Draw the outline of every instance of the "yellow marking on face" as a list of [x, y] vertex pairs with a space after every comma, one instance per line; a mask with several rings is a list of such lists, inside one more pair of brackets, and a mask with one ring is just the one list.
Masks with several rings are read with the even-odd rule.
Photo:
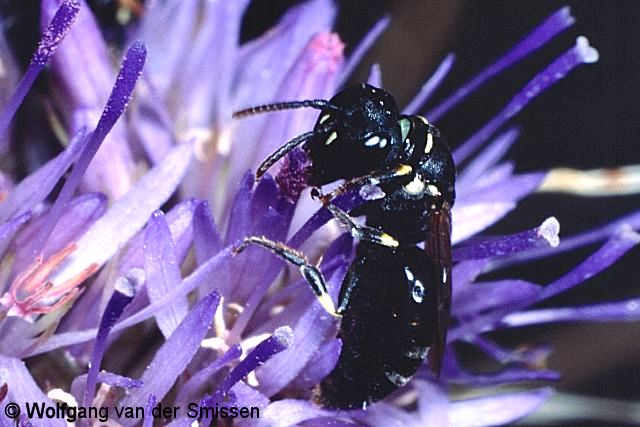
[[434, 144], [433, 141], [433, 134], [430, 132], [428, 132], [427, 135], [425, 148], [424, 153], [427, 154], [432, 150]]
[[335, 131], [330, 134], [325, 143], [325, 145], [327, 145], [328, 146], [338, 138], [338, 135], [336, 131]]
[[416, 175], [412, 181], [407, 184], [403, 187], [406, 192], [413, 195], [420, 194], [424, 191], [425, 187], [425, 183], [424, 182], [419, 175]]
[[330, 114], [326, 114], [322, 116], [319, 121], [319, 124], [322, 124], [328, 120], [331, 116]]

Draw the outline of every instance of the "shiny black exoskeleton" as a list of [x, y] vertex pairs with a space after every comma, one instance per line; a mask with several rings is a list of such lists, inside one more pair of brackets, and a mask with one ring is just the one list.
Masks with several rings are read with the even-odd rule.
[[[366, 225], [389, 234], [397, 241], [397, 245], [389, 247], [383, 244], [360, 240], [355, 259], [342, 284], [338, 311], [343, 315], [338, 335], [343, 341], [342, 352], [335, 368], [320, 385], [318, 400], [326, 406], [344, 409], [362, 408], [384, 397], [407, 382], [427, 358], [431, 370], [438, 376], [445, 345], [451, 302], [451, 208], [455, 199], [455, 167], [449, 150], [437, 130], [418, 115], [401, 118], [403, 130], [408, 128], [405, 139], [410, 141], [411, 151], [408, 162], [395, 170], [412, 172], [398, 174], [372, 173], [368, 185], [375, 182], [384, 193], [351, 211], [351, 215], [366, 215]], [[424, 242], [424, 249], [417, 247], [418, 242]]]
[[434, 279], [438, 267], [425, 254], [423, 250], [415, 246], [395, 250], [367, 242], [362, 242], [357, 246], [356, 257], [342, 286], [351, 286], [351, 294], [341, 321], [339, 336], [343, 343], [341, 354], [335, 368], [320, 384], [317, 400], [325, 406], [340, 409], [360, 409], [385, 397], [398, 388], [404, 386], [424, 362], [428, 355], [433, 355], [439, 339], [438, 295]]
[[[306, 184], [317, 186], [340, 179], [346, 180], [343, 185], [321, 199], [342, 225], [359, 239], [355, 258], [342, 284], [337, 310], [328, 295], [322, 273], [296, 250], [262, 237], [247, 237], [237, 252], [252, 244], [263, 246], [297, 266], [327, 312], [342, 317], [339, 333], [343, 346], [337, 365], [316, 390], [316, 400], [324, 406], [341, 409], [365, 408], [369, 403], [379, 400], [406, 383], [427, 359], [431, 370], [438, 376], [444, 350], [451, 303], [451, 211], [455, 198], [455, 166], [449, 149], [437, 129], [420, 116], [400, 116], [390, 94], [367, 85], [359, 85], [344, 90], [329, 101], [302, 101], [302, 103], [319, 102], [315, 106], [322, 109], [314, 130], [290, 142], [264, 162], [262, 172], [298, 144], [305, 142], [304, 149], [310, 161]], [[334, 206], [331, 202], [338, 194], [357, 189], [366, 200], [363, 204], [347, 213]], [[365, 225], [358, 225], [351, 216], [366, 216]], [[259, 111], [279, 108], [257, 107]], [[416, 245], [423, 242], [424, 249]]]

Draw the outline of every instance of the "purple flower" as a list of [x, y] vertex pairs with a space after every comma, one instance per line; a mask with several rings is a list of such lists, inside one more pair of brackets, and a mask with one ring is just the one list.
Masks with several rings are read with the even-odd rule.
[[[326, 313], [297, 273], [293, 274], [271, 252], [251, 247], [238, 256], [231, 249], [246, 236], [259, 235], [297, 247], [319, 263], [334, 301], [352, 258], [353, 241], [330, 222], [332, 216], [309, 198], [298, 173], [305, 160], [298, 151], [284, 159], [275, 179], [269, 174], [256, 183], [250, 170], [288, 139], [311, 128], [317, 113], [300, 109], [234, 122], [232, 111], [266, 102], [332, 97], [388, 22], [380, 21], [346, 59], [340, 36], [330, 31], [337, 10], [330, 0], [309, 0], [289, 10], [270, 32], [241, 45], [238, 32], [248, 1], [153, 3], [145, 12], [116, 73], [96, 21], [84, 1], [42, 1], [43, 39], [13, 97], [1, 97], [4, 111], [0, 117], [1, 149], [18, 144], [9, 131], [12, 117], [38, 73], [51, 58], [53, 96], [65, 149], [19, 182], [7, 172], [0, 175], [0, 403], [17, 402], [25, 413], [28, 402], [109, 409], [109, 416], [122, 425], [152, 425], [156, 405], [181, 407], [164, 421], [190, 426], [195, 417], [186, 411], [189, 403], [211, 408], [258, 407], [260, 419], [236, 419], [238, 425], [440, 425], [473, 426], [508, 424], [537, 410], [554, 392], [550, 386], [526, 386], [532, 381], [556, 381], [561, 374], [545, 367], [550, 350], [545, 345], [514, 349], [497, 344], [487, 332], [549, 322], [639, 320], [639, 298], [571, 307], [539, 308], [534, 305], [574, 287], [607, 268], [639, 242], [640, 215], [636, 212], [598, 229], [561, 239], [558, 221], [551, 216], [539, 226], [507, 236], [486, 236], [481, 233], [517, 207], [519, 201], [538, 190], [600, 195], [636, 192], [637, 168], [621, 170], [613, 181], [607, 171], [554, 170], [519, 174], [503, 156], [518, 137], [518, 131], [504, 126], [525, 106], [580, 65], [595, 62], [599, 55], [583, 36], [531, 80], [490, 121], [459, 146], [453, 156], [461, 163], [453, 219], [453, 320], [440, 379], [421, 368], [411, 383], [364, 411], [337, 412], [312, 403], [312, 389], [333, 370], [342, 347], [335, 318]], [[568, 8], [559, 9], [496, 62], [425, 114], [436, 122], [488, 80], [534, 52], [574, 23]], [[595, 252], [551, 283], [538, 284], [515, 278], [485, 279], [482, 275], [594, 242], [604, 242]], [[487, 355], [497, 366], [491, 373], [470, 371], [461, 364], [453, 344], [465, 342]], [[450, 54], [403, 111], [418, 113], [455, 63]], [[117, 410], [142, 407], [146, 418], [119, 416]], [[349, 194], [337, 203], [348, 209], [360, 201]], [[369, 82], [380, 86], [381, 70], [373, 67]], [[0, 43], [3, 63], [11, 64], [10, 52]], [[511, 387], [499, 393], [488, 387], [499, 384]], [[66, 357], [63, 367], [55, 364], [62, 349]], [[22, 418], [22, 425], [43, 423]], [[199, 418], [209, 426], [211, 414]], [[65, 425], [62, 418], [46, 425]], [[0, 414], [2, 425], [12, 422]]]

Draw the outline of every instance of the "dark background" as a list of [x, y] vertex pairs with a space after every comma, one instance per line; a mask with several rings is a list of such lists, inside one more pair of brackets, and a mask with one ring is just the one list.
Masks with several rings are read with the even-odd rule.
[[[590, 0], [561, 2], [555, 1], [370, 0], [366, 2], [339, 1], [341, 7], [336, 27], [350, 49], [382, 15], [389, 14], [392, 18], [391, 26], [375, 45], [353, 77], [353, 81], [365, 79], [371, 62], [380, 62], [385, 88], [394, 93], [400, 105], [406, 103], [447, 53], [456, 52], [456, 65], [435, 97], [436, 102], [501, 55], [551, 13], [564, 5], [570, 5], [578, 23], [544, 48], [498, 77], [437, 123], [451, 145], [456, 146], [500, 110], [531, 77], [573, 44], [577, 35], [585, 34], [601, 54], [598, 64], [581, 66], [533, 102], [511, 122], [522, 128], [521, 138], [507, 156], [515, 160], [519, 171], [533, 171], [563, 165], [577, 168], [612, 167], [640, 162], [640, 104], [640, 1]], [[640, 329], [637, 324], [589, 324], [557, 325], [519, 330], [497, 337], [502, 342], [515, 345], [533, 341], [551, 341], [556, 349], [549, 366], [562, 371], [564, 378], [558, 388], [572, 392], [631, 401], [640, 399]], [[559, 218], [564, 236], [596, 226], [640, 207], [639, 196], [588, 199], [561, 195], [536, 195], [523, 202], [513, 214], [491, 229], [489, 233], [509, 233], [535, 226], [551, 214]], [[640, 287], [637, 282], [640, 260], [640, 249], [634, 249], [611, 268], [573, 291], [552, 300], [548, 305], [576, 305], [640, 295]], [[4, 26], [24, 65], [35, 46], [38, 0], [0, 1]], [[548, 260], [542, 260], [517, 269], [518, 276], [543, 284], [555, 279], [596, 249], [596, 245]], [[300, 1], [282, 0], [255, 0], [244, 19], [243, 40], [256, 37], [276, 21], [286, 8]], [[89, 2], [105, 28], [105, 37], [117, 45], [124, 39], [122, 29], [116, 24], [115, 13], [119, 2], [94, 0]], [[472, 366], [477, 355], [470, 353], [465, 358]], [[40, 79], [39, 86], [47, 85], [45, 79]]]

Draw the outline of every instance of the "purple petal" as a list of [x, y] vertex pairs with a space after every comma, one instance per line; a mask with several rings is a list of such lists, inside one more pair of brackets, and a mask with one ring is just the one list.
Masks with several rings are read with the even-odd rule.
[[[331, 334], [335, 332], [335, 323], [331, 321], [331, 315], [327, 313], [321, 305], [314, 300], [304, 314], [297, 322], [293, 330], [293, 334], [296, 338], [295, 342], [285, 351], [270, 360], [256, 372], [261, 392], [268, 396], [272, 396], [280, 391], [295, 379], [316, 354], [321, 344], [327, 340]], [[346, 270], [346, 264], [329, 279], [327, 285], [331, 296], [335, 299]]]
[[475, 374], [451, 378], [447, 377], [448, 382], [467, 385], [472, 387], [485, 386], [498, 386], [496, 385], [512, 386], [517, 383], [537, 381], [543, 381], [547, 382], [560, 380], [562, 376], [559, 372], [551, 370], [547, 370], [519, 368], [507, 368], [498, 372], [490, 374]]
[[143, 404], [150, 394], [154, 394], [161, 401], [174, 384], [178, 376], [182, 373], [197, 351], [209, 328], [220, 299], [219, 295], [215, 291], [200, 300], [186, 316], [175, 331], [158, 350], [140, 379], [143, 383], [142, 387], [133, 391], [120, 402], [120, 406], [124, 407]]
[[563, 7], [551, 15], [541, 24], [497, 61], [479, 73], [472, 79], [464, 84], [451, 96], [444, 101], [438, 106], [426, 114], [429, 119], [436, 122], [452, 108], [487, 81], [515, 63], [537, 50], [563, 31], [575, 23], [575, 19], [571, 15], [569, 7]]
[[512, 201], [503, 201], [501, 202], [493, 202], [469, 204], [465, 206], [458, 205], [454, 206], [452, 213], [452, 243], [455, 244], [459, 243], [487, 228], [502, 218], [516, 207], [516, 202]]
[[129, 123], [134, 123], [137, 125], [131, 130], [139, 141], [151, 165], [156, 165], [165, 157], [172, 147], [178, 143], [175, 128], [173, 121], [173, 117], [169, 114], [163, 101], [160, 97], [150, 81], [149, 73], [147, 68], [142, 77], [146, 89], [138, 98], [137, 108], [132, 112]]
[[623, 228], [595, 253], [567, 274], [555, 281], [544, 287], [535, 300], [531, 301], [531, 304], [551, 297], [567, 290], [589, 279], [610, 266], [621, 257], [629, 250], [640, 243], [640, 235], [627, 228]]
[[270, 404], [261, 412], [259, 420], [255, 420], [255, 426], [264, 427], [283, 427], [300, 425], [304, 421], [316, 418], [331, 416], [332, 412], [321, 409], [317, 406], [307, 401], [287, 399], [283, 399]]
[[[7, 400], [14, 402], [20, 405], [22, 413], [26, 413], [25, 402], [32, 404], [41, 402], [48, 406], [54, 405], [41, 390], [32, 377], [24, 362], [15, 358], [5, 356], [0, 353], [0, 382], [8, 384], [8, 391]], [[47, 421], [49, 426], [58, 426], [62, 427], [67, 424], [64, 420], [52, 419]], [[3, 410], [2, 417], [5, 416]]]
[[462, 261], [456, 264], [453, 268], [452, 274], [453, 282], [453, 296], [454, 300], [459, 293], [468, 289], [476, 279], [485, 269], [489, 262], [489, 261], [485, 259], [475, 260]]
[[256, 346], [246, 357], [241, 363], [232, 370], [222, 384], [218, 387], [217, 394], [225, 395], [231, 388], [235, 384], [265, 362], [275, 355], [286, 349], [292, 344], [293, 338], [293, 332], [287, 325], [276, 330], [274, 334]]
[[[269, 31], [259, 38], [242, 45], [238, 53], [237, 80], [235, 86], [234, 109], [242, 108], [251, 105], [257, 105], [273, 101], [276, 95], [280, 95], [279, 90], [286, 81], [288, 73], [303, 50], [315, 34], [328, 31], [332, 28], [336, 13], [336, 7], [333, 2], [325, 0], [316, 0], [304, 2], [288, 10], [279, 22]], [[256, 91], [257, 86], [260, 90]]]
[[612, 264], [629, 250], [640, 242], [640, 238], [637, 233], [626, 228], [621, 230], [602, 247], [578, 266], [565, 275], [545, 287], [535, 296], [519, 303], [515, 303], [502, 309], [496, 310], [484, 316], [479, 316], [468, 322], [453, 328], [449, 334], [449, 340], [454, 341], [475, 331], [486, 330], [494, 325], [507, 315], [563, 292], [589, 279]]
[[41, 252], [62, 212], [66, 207], [78, 186], [83, 175], [107, 134], [124, 111], [132, 95], [136, 82], [142, 71], [146, 56], [146, 51], [143, 45], [137, 42], [129, 48], [123, 60], [119, 75], [98, 124], [89, 139], [69, 177], [66, 181], [49, 214], [49, 219], [40, 234], [35, 240], [31, 246], [34, 256]]
[[0, 225], [0, 257], [2, 257], [16, 234], [26, 222], [30, 219], [32, 215], [30, 211], [27, 211], [22, 214]]
[[[152, 215], [145, 232], [145, 246], [144, 250], [147, 293], [151, 302], [161, 299], [172, 289], [180, 285], [182, 279], [170, 231], [164, 216], [161, 211], [155, 211]], [[176, 300], [172, 306], [156, 315], [157, 325], [166, 339], [170, 336], [188, 312], [189, 305], [186, 296]]]
[[487, 238], [457, 246], [453, 251], [452, 257], [456, 261], [471, 259], [479, 259], [498, 256], [504, 256], [542, 246], [547, 246], [556, 247], [559, 243], [559, 223], [555, 217], [550, 217], [543, 222], [540, 226], [533, 229], [507, 236], [503, 236], [492, 238]]
[[[104, 213], [107, 207], [107, 199], [103, 194], [87, 193], [71, 200], [66, 210], [60, 218], [55, 227], [51, 237], [43, 249], [43, 255], [46, 259], [62, 250], [70, 244], [77, 241]], [[33, 263], [32, 253], [28, 251], [29, 244], [47, 220], [47, 215], [45, 214], [30, 223], [20, 234], [16, 241], [17, 249], [15, 271], [22, 271]]]
[[545, 173], [530, 173], [517, 175], [505, 174], [507, 180], [495, 185], [488, 184], [493, 178], [486, 176], [478, 179], [473, 187], [461, 187], [459, 202], [463, 205], [493, 201], [518, 201], [536, 190], [544, 178]]
[[[107, 385], [126, 389], [133, 388], [138, 388], [142, 386], [142, 382], [131, 378], [105, 371], [103, 371], [98, 373], [96, 382], [102, 383]], [[86, 388], [87, 378], [88, 374], [85, 374], [75, 377], [70, 388], [72, 394], [77, 401], [82, 401]]]
[[[109, 49], [102, 37], [102, 33], [88, 6], [83, 2], [74, 27], [52, 61], [52, 69], [55, 79], [55, 85], [59, 90], [58, 102], [57, 106], [69, 132], [74, 133], [81, 127], [93, 127], [99, 117], [104, 101], [109, 95], [115, 77]], [[121, 121], [111, 130], [82, 178], [83, 190], [104, 192], [111, 198], [117, 198], [126, 192], [131, 185], [134, 177], [135, 165], [132, 153], [129, 147], [127, 131]], [[42, 20], [52, 15], [58, 0], [47, 0], [42, 3]]]
[[402, 112], [404, 114], [415, 114], [421, 106], [425, 104], [442, 82], [449, 72], [455, 61], [455, 54], [448, 54], [436, 69], [433, 74], [423, 85], [408, 105], [406, 105]]
[[553, 390], [549, 388], [543, 388], [535, 390], [522, 392], [509, 393], [474, 399], [465, 400], [454, 402], [450, 405], [449, 420], [451, 426], [462, 427], [479, 427], [493, 425], [500, 425], [512, 423], [533, 412], [553, 394]]
[[455, 206], [452, 211], [453, 221], [452, 240], [454, 244], [464, 240], [474, 235], [495, 223], [516, 207], [516, 202], [531, 193], [537, 188], [544, 177], [543, 173], [532, 173], [524, 175], [511, 176], [505, 172], [505, 180], [498, 185], [486, 187], [495, 178], [486, 176], [477, 181], [478, 189], [463, 188]]
[[519, 137], [520, 131], [516, 128], [511, 128], [497, 136], [488, 147], [484, 148], [478, 155], [467, 164], [456, 179], [456, 185], [460, 187], [473, 186], [474, 181], [479, 178], [487, 171], [496, 165], [511, 147], [515, 141]]
[[[230, 275], [235, 279], [230, 282], [234, 289], [228, 289], [229, 297], [236, 302], [244, 303], [243, 311], [236, 320], [230, 332], [229, 339], [238, 339], [257, 308], [264, 295], [284, 264], [271, 253], [261, 248], [254, 247], [248, 249], [240, 256], [234, 259]], [[274, 207], [278, 202], [278, 194], [276, 185], [271, 178], [264, 177], [259, 183], [252, 197], [249, 209], [251, 218], [260, 218], [253, 221], [250, 227], [243, 229], [244, 233], [263, 235], [277, 241], [284, 240], [290, 219], [292, 205], [284, 203], [278, 207]], [[251, 270], [246, 268], [252, 266]]]
[[455, 316], [466, 316], [492, 309], [507, 306], [532, 299], [540, 292], [541, 287], [537, 285], [525, 281], [512, 279], [482, 283], [475, 283], [463, 291], [456, 294], [456, 299], [452, 311]]
[[13, 216], [19, 215], [34, 208], [45, 199], [75, 159], [83, 146], [86, 130], [82, 129], [71, 141], [66, 149], [56, 157], [48, 162], [36, 171], [24, 179], [12, 189], [7, 198], [0, 206], [0, 221], [4, 221]]
[[185, 407], [188, 405], [189, 401], [195, 398], [197, 393], [201, 392], [204, 387], [219, 370], [233, 361], [239, 358], [242, 354], [242, 349], [239, 345], [235, 345], [213, 362], [193, 375], [181, 388], [178, 395], [175, 400], [176, 406]]
[[250, 209], [251, 195], [253, 194], [254, 176], [249, 170], [244, 175], [235, 196], [229, 215], [231, 219], [227, 228], [226, 236], [225, 240], [227, 244], [233, 244], [245, 237], [246, 233], [250, 232]]
[[[315, 212], [291, 238], [286, 245], [296, 248], [300, 246], [312, 233], [333, 218], [333, 216], [329, 210], [325, 208], [320, 208]], [[363, 200], [357, 192], [352, 192], [338, 197], [333, 203], [338, 207], [346, 211], [348, 211], [357, 206], [363, 203]]]
[[599, 304], [588, 306], [555, 308], [524, 311], [513, 313], [503, 318], [501, 323], [508, 327], [517, 327], [535, 324], [563, 322], [587, 321], [604, 322], [636, 321], [640, 320], [640, 299], [634, 298], [617, 302]]
[[609, 238], [616, 233], [623, 227], [629, 227], [635, 230], [640, 229], [640, 210], [619, 218], [594, 229], [568, 237], [564, 237], [558, 247], [539, 249], [529, 251], [511, 256], [501, 261], [496, 267], [501, 267], [512, 264], [545, 257], [575, 249], [581, 247]]
[[[521, 348], [515, 350], [503, 347], [481, 335], [476, 335], [467, 340], [476, 346], [487, 355], [502, 364], [516, 363], [523, 364], [527, 366], [541, 366], [545, 364], [552, 352], [551, 346], [547, 344], [543, 344]], [[455, 360], [455, 357], [451, 357], [450, 360]]]
[[577, 66], [583, 64], [596, 62], [598, 58], [598, 52], [588, 44], [588, 40], [581, 36], [576, 40], [576, 45], [558, 58], [530, 81], [507, 105], [499, 114], [453, 152], [455, 163], [460, 163], [467, 158], [503, 124], [526, 106], [530, 101], [560, 80], [569, 72]]
[[375, 87], [379, 87], [379, 88], [383, 87], [382, 80], [382, 72], [379, 63], [375, 63], [371, 66], [367, 80], [367, 83]]
[[[77, 300], [58, 328], [58, 332], [80, 330], [97, 327], [99, 315], [104, 309], [108, 295], [104, 294], [111, 288], [106, 284], [110, 280], [107, 274], [101, 273], [92, 285], [86, 289], [81, 298]], [[189, 199], [176, 205], [167, 213], [166, 218], [171, 232], [172, 240], [176, 243], [175, 248], [179, 262], [183, 262], [192, 240], [192, 231], [191, 222], [196, 203], [193, 199]], [[117, 269], [119, 275], [129, 277], [133, 271], [144, 283], [145, 279], [143, 270], [144, 264], [143, 248], [144, 244], [144, 233], [139, 233], [127, 242], [127, 249], [120, 258]], [[127, 310], [134, 308], [137, 300], [144, 299], [144, 305], [149, 303], [145, 292], [138, 294]]]
[[334, 418], [330, 417], [323, 417], [321, 418], [316, 418], [312, 420], [306, 421], [304, 424], [305, 427], [350, 427], [359, 426], [360, 424], [353, 423], [348, 421]]
[[210, 209], [209, 203], [205, 201], [197, 205], [193, 215], [193, 224], [194, 246], [197, 264], [200, 265], [222, 249], [222, 242]]
[[232, 387], [231, 392], [236, 398], [238, 403], [246, 407], [256, 407], [261, 409], [265, 407], [269, 404], [269, 399], [261, 393], [253, 388], [247, 385], [243, 382], [238, 382]]
[[108, 260], [135, 234], [142, 228], [153, 211], [159, 208], [171, 195], [179, 184], [191, 161], [192, 149], [191, 144], [183, 144], [174, 148], [164, 161], [144, 175], [126, 195], [113, 204], [110, 208], [87, 232], [78, 242], [76, 250], [65, 265], [54, 273], [50, 280], [55, 283], [61, 283], [69, 278], [74, 276], [91, 264], [102, 265]]
[[[193, 228], [192, 226], [193, 214], [198, 203], [197, 199], [189, 199], [180, 202], [175, 206], [166, 214], [165, 218], [170, 228], [172, 241], [174, 242], [176, 256], [179, 262], [183, 262], [191, 246], [193, 239]], [[130, 249], [123, 258], [119, 266], [119, 271], [123, 274], [133, 268], [142, 268], [144, 265], [144, 233], [139, 233], [129, 240], [127, 244]], [[158, 207], [162, 204], [161, 202]], [[153, 212], [152, 210], [149, 215]]]
[[143, 427], [153, 427], [153, 425], [154, 417], [152, 412], [153, 408], [157, 405], [157, 400], [155, 396], [156, 395], [150, 394], [148, 398], [146, 407], [145, 408], [145, 414], [143, 423]]
[[[193, 39], [189, 44], [189, 55], [183, 61], [178, 95], [180, 99], [179, 104], [183, 113], [186, 117], [188, 128], [209, 127], [212, 116], [219, 124], [229, 119], [230, 93], [231, 84], [235, 76], [234, 70], [239, 41], [241, 18], [249, 2], [248, 0], [239, 0], [231, 2], [208, 2], [203, 4], [198, 19], [200, 25]], [[202, 74], [204, 69], [215, 79], [205, 78]], [[216, 46], [216, 55], [211, 54], [211, 46]]]
[[429, 423], [423, 423], [422, 417], [416, 416], [417, 414], [408, 412], [383, 401], [378, 403], [367, 409], [365, 414], [366, 425], [372, 425], [390, 427], [417, 427], [420, 425], [447, 425], [446, 414], [446, 401], [444, 402], [445, 406], [441, 408], [436, 407], [437, 411], [431, 410], [428, 417]]
[[[77, 1], [80, 10], [72, 31], [53, 59], [52, 64], [52, 70], [57, 80], [56, 83], [62, 88], [65, 100], [61, 106], [64, 113], [71, 116], [75, 111], [66, 111], [71, 104], [74, 110], [89, 109], [99, 109], [111, 90], [114, 76], [110, 54], [99, 27], [89, 7], [84, 0]], [[53, 16], [60, 0], [43, 0], [41, 7], [41, 17], [43, 21]]]
[[141, 381], [137, 380], [127, 377], [108, 372], [103, 371], [98, 374], [97, 380], [102, 383], [127, 389], [132, 388], [138, 388], [143, 385]]
[[[337, 85], [337, 78], [342, 66], [344, 45], [335, 33], [320, 32], [313, 37], [287, 72], [277, 92], [278, 99], [268, 101], [311, 99], [326, 99], [332, 96]], [[234, 143], [229, 162], [234, 168], [229, 179], [232, 183], [247, 169], [255, 168], [261, 161], [290, 139], [312, 128], [318, 114], [316, 109], [305, 109], [297, 111], [286, 110], [270, 115], [257, 116], [245, 121], [252, 123], [234, 130], [234, 139], [240, 143]], [[246, 143], [246, 141], [261, 140], [261, 144]]]
[[63, 0], [60, 6], [48, 26], [44, 31], [37, 48], [33, 54], [26, 72], [20, 81], [12, 98], [0, 116], [0, 151], [3, 151], [8, 140], [3, 137], [16, 111], [39, 74], [49, 61], [59, 45], [70, 30], [77, 16], [80, 6], [79, 1], [75, 0]]
[[320, 346], [315, 355], [309, 361], [305, 367], [291, 385], [296, 388], [301, 389], [309, 389], [317, 384], [333, 370], [338, 360], [342, 346], [342, 341], [336, 338], [329, 341]]
[[110, 332], [113, 327], [122, 314], [125, 308], [132, 300], [135, 294], [135, 290], [131, 283], [124, 278], [120, 281], [116, 281], [115, 288], [101, 319], [89, 366], [89, 370], [87, 376], [85, 393], [82, 402], [83, 406], [87, 406], [91, 404], [95, 391], [95, 386], [101, 362], [107, 347], [107, 339]]
[[[174, 289], [162, 299], [146, 307], [118, 323], [113, 329], [114, 332], [125, 329], [152, 317], [158, 312], [170, 306], [176, 298], [181, 296], [186, 295], [202, 283], [204, 279], [217, 270], [223, 268], [231, 256], [231, 249], [227, 248], [219, 253], [204, 264], [199, 267], [184, 280], [180, 286]], [[28, 355], [34, 355], [48, 352], [52, 350], [71, 345], [85, 342], [94, 338], [98, 329], [85, 330], [70, 332], [54, 335], [45, 342], [34, 348], [30, 347], [34, 344], [30, 341], [25, 342], [25, 348], [30, 348]]]
[[[193, 35], [194, 24], [198, 18], [200, 4], [192, 2], [169, 1], [167, 2], [155, 2], [149, 5], [145, 5], [146, 16], [141, 22], [139, 38], [143, 40], [149, 51], [149, 61], [146, 74], [150, 75], [153, 85], [158, 90], [160, 98], [165, 98], [170, 90], [175, 87], [175, 80], [180, 77], [179, 72], [184, 66], [185, 57], [192, 52], [183, 48], [188, 45]], [[170, 27], [171, 31], [167, 31]]]
[[[506, 367], [491, 373], [469, 373], [462, 369], [457, 362], [454, 356], [446, 359], [444, 375], [448, 383], [472, 386], [484, 386], [507, 385], [520, 382], [541, 381], [556, 381], [560, 379], [560, 374], [556, 371], [540, 369], [535, 369], [517, 366]], [[517, 358], [520, 352], [515, 351], [508, 352], [516, 357], [506, 360], [500, 363], [513, 363]], [[532, 364], [536, 361], [531, 360]]]
[[390, 17], [385, 16], [376, 23], [354, 49], [347, 61], [342, 72], [342, 78], [338, 85], [339, 86], [344, 85], [355, 69], [360, 63], [365, 54], [367, 53], [380, 36], [387, 28], [390, 22]]

